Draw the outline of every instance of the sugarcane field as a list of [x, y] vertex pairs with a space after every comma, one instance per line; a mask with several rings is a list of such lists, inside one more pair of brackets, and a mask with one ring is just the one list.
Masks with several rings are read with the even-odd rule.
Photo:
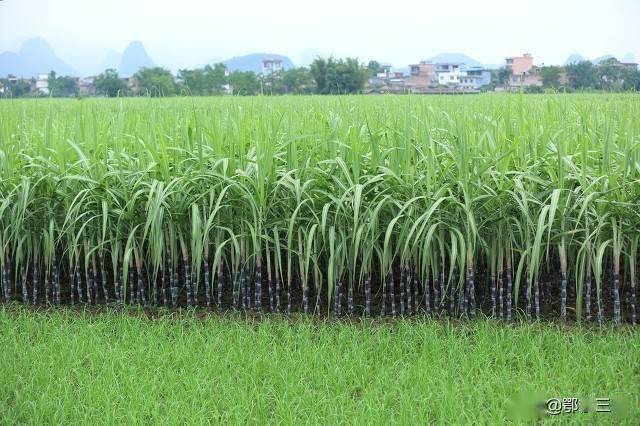
[[635, 96], [611, 95], [552, 96], [533, 98], [516, 96], [467, 99], [449, 98], [327, 99], [323, 98], [186, 100], [48, 101], [3, 103], [0, 224], [0, 260], [4, 303], [43, 306], [138, 306], [148, 309], [194, 309], [210, 312], [244, 311], [258, 313], [303, 314], [339, 318], [370, 317], [394, 318], [419, 316], [474, 321], [480, 316], [502, 321], [555, 321], [615, 326], [637, 324], [637, 279], [640, 233], [640, 151], [638, 142], [640, 105]]
[[[553, 94], [526, 96], [521, 93], [468, 96], [391, 96], [56, 99], [0, 101], [0, 302], [0, 424], [119, 423], [257, 423], [492, 424], [498, 422], [582, 422], [635, 424], [639, 414], [640, 382], [637, 300], [640, 228], [640, 102], [636, 94]], [[598, 413], [605, 399], [609, 412]]]

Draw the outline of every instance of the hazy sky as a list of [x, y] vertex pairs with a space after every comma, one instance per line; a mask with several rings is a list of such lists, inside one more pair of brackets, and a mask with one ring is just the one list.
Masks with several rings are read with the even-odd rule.
[[609, 54], [620, 57], [629, 52], [640, 60], [640, 0], [476, 0], [430, 1], [426, 0], [376, 1], [325, 0], [308, 2], [300, 0], [236, 0], [223, 2], [187, 0], [0, 0], [0, 51], [18, 49], [21, 42], [30, 37], [41, 36], [48, 40], [61, 58], [76, 67], [89, 61], [101, 61], [107, 48], [122, 51], [131, 40], [141, 40], [155, 63], [174, 69], [258, 51], [286, 54], [297, 64], [308, 50], [338, 56], [356, 56], [364, 61], [373, 58], [401, 66], [444, 52], [463, 52], [484, 63], [500, 63], [505, 56], [531, 52], [537, 63], [563, 63], [570, 53], [579, 53], [588, 58]]

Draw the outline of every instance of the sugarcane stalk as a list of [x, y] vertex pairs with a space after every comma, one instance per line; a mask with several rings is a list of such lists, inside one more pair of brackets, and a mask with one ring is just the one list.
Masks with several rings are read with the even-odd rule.
[[109, 299], [107, 285], [107, 277], [106, 270], [104, 265], [105, 261], [103, 256], [99, 261], [100, 267], [101, 283], [102, 285], [103, 297], [105, 305], [109, 303]]
[[94, 286], [94, 278], [95, 280], [93, 267], [91, 261], [89, 261], [88, 269], [87, 286], [87, 299], [90, 306], [93, 302], [94, 298], [95, 298], [97, 303], [97, 295], [95, 295]]
[[387, 278], [383, 279], [383, 291], [381, 308], [380, 317], [385, 316], [386, 312], [386, 301], [388, 292], [387, 285]]
[[52, 254], [52, 290], [55, 294], [55, 303], [60, 306], [61, 302], [60, 287], [58, 273], [57, 261], [56, 256], [54, 251]]
[[[256, 260], [256, 264], [254, 288], [254, 306], [257, 311], [261, 311], [262, 293], [262, 269], [261, 258], [258, 254], [258, 258]], [[306, 302], [305, 309], [308, 310], [308, 293], [305, 286]]]
[[211, 295], [210, 276], [209, 263], [210, 261], [208, 251], [208, 247], [205, 247], [205, 255], [203, 268], [204, 270], [204, 274], [205, 294], [206, 304], [207, 308], [211, 308]]
[[512, 271], [510, 251], [507, 247], [506, 263], [507, 267], [506, 266], [507, 282], [507, 292], [506, 315], [506, 320], [511, 323], [512, 317]]
[[444, 265], [443, 263], [443, 268], [441, 272], [440, 273], [440, 278], [439, 276], [440, 282], [439, 281], [440, 289], [440, 294], [441, 296], [438, 313], [444, 315], [445, 313], [446, 306], [445, 301], [446, 295], [444, 277]]
[[124, 306], [125, 296], [123, 285], [123, 263], [122, 258], [118, 258], [118, 270], [117, 274], [116, 297], [117, 301], [120, 306]]
[[613, 317], [613, 321], [615, 325], [621, 325], [621, 312], [619, 291], [620, 281], [619, 268], [615, 268], [613, 276], [613, 292], [614, 302], [613, 306], [614, 308]]
[[[428, 317], [430, 314], [430, 291], [429, 289], [430, 285], [430, 281], [429, 276], [427, 273], [424, 289], [425, 311], [425, 313]], [[417, 301], [418, 299], [416, 297], [416, 308], [417, 306]], [[416, 281], [416, 288], [418, 287]], [[414, 280], [416, 279], [415, 277]]]
[[163, 304], [165, 308], [168, 306], [167, 291], [167, 277], [169, 272], [168, 261], [168, 257], [167, 255], [162, 263], [161, 280], [161, 292]]
[[353, 316], [355, 311], [354, 305], [353, 292], [353, 284], [354, 286], [353, 282], [348, 288], [348, 312], [349, 316]]
[[[419, 284], [418, 280], [417, 275], [414, 268], [412, 276], [413, 276], [414, 292], [414, 314], [418, 314], [419, 308]], [[425, 288], [426, 293], [425, 297], [425, 301], [428, 305], [429, 303], [429, 296], [428, 281], [428, 277], [427, 279], [427, 285]], [[429, 308], [427, 307], [427, 313], [428, 315], [428, 310]]]
[[369, 271], [367, 270], [365, 277], [364, 289], [365, 295], [365, 315], [366, 317], [370, 317], [371, 313], [371, 279]]
[[341, 282], [338, 280], [336, 283], [334, 290], [334, 313], [336, 317], [340, 317], [340, 307], [341, 303], [340, 298], [340, 290]]
[[23, 262], [20, 262], [20, 280], [22, 291], [22, 300], [24, 304], [28, 304], [28, 296], [27, 283], [27, 279]]
[[281, 301], [281, 296], [280, 298], [281, 290], [281, 282], [278, 271], [278, 269], [276, 266], [275, 270], [276, 274], [275, 285], [275, 312], [279, 312], [280, 311]]
[[490, 294], [492, 306], [492, 312], [491, 314], [492, 318], [496, 318], [497, 305], [496, 294], [496, 280], [495, 269], [494, 271], [493, 266], [492, 264], [492, 269], [490, 281]]
[[541, 319], [540, 304], [539, 280], [537, 276], [534, 282], [534, 300], [535, 310], [536, 320], [538, 321]]
[[192, 291], [191, 274], [189, 260], [188, 255], [184, 251], [182, 256], [185, 285], [185, 288], [187, 307], [191, 308], [193, 304], [192, 301]]
[[449, 313], [451, 318], [454, 318], [455, 314], [455, 303], [456, 277], [455, 270], [452, 275], [451, 283], [450, 288], [450, 300]]
[[[442, 274], [438, 274], [438, 276], [437, 280], [434, 280], [434, 310], [436, 315], [440, 315], [440, 291], [442, 276]], [[425, 301], [427, 301], [426, 295], [425, 297]]]
[[75, 278], [75, 273], [74, 269], [70, 263], [69, 268], [69, 279], [70, 299], [70, 304], [73, 305], [75, 304], [75, 293], [74, 295], [75, 289], [75, 282], [74, 284]]
[[405, 315], [405, 274], [404, 269], [401, 265], [400, 268], [400, 315], [403, 316]]
[[267, 260], [267, 279], [268, 283], [269, 303], [269, 308], [272, 313], [275, 309], [275, 296], [274, 292], [272, 276], [271, 261], [271, 257], [267, 246], [266, 258]]
[[561, 319], [563, 322], [567, 320], [567, 265], [565, 253], [564, 248], [564, 241], [561, 246], [560, 253], [561, 275], [561, 287], [560, 291], [561, 299]]
[[394, 318], [395, 319], [397, 314], [396, 310], [395, 295], [395, 286], [393, 274], [393, 270], [391, 270], [389, 274], [390, 280], [389, 279], [390, 289], [390, 294], [391, 310], [392, 318]]
[[591, 319], [591, 274], [589, 266], [586, 271], [585, 284], [585, 317], [586, 321], [590, 321]]
[[288, 316], [290, 316], [292, 311], [292, 292], [291, 294], [292, 280], [290, 276], [288, 277], [287, 288], [287, 306], [286, 311]]
[[130, 297], [129, 304], [132, 305], [139, 302], [137, 298], [138, 293], [135, 288], [134, 273], [134, 269], [133, 260], [131, 260], [128, 272], [128, 280], [130, 293]]
[[407, 306], [407, 311], [408, 315], [412, 315], [413, 313], [412, 287], [412, 278], [411, 273], [409, 268], [407, 266], [406, 271], [406, 279], [405, 284], [406, 288]]
[[476, 312], [475, 289], [475, 278], [474, 271], [472, 266], [470, 266], [467, 271], [468, 289], [469, 304], [471, 319], [474, 320], [476, 319]]
[[147, 306], [145, 291], [145, 288], [143, 278], [142, 265], [140, 260], [136, 252], [136, 270], [137, 280], [138, 294], [139, 302], [145, 309]]
[[233, 309], [237, 309], [238, 308], [239, 298], [239, 287], [240, 285], [237, 268], [234, 268], [232, 279], [233, 284], [232, 285], [232, 305]]
[[35, 255], [34, 255], [32, 263], [32, 292], [33, 304], [35, 305], [37, 304], [38, 296], [38, 269]]
[[45, 298], [45, 306], [49, 306], [53, 295], [52, 293], [50, 297], [51, 290], [50, 275], [50, 264], [48, 267], [46, 258], [45, 257], [44, 264], [44, 276]]
[[503, 281], [504, 271], [499, 271], [498, 274], [498, 319], [501, 320], [503, 319], [504, 307], [504, 283]]
[[223, 273], [222, 259], [221, 258], [218, 262], [217, 269], [217, 309], [219, 312], [222, 308], [222, 305], [223, 283], [224, 278]]
[[633, 279], [631, 282], [631, 298], [630, 303], [631, 315], [631, 319], [632, 325], [636, 325], [637, 320], [636, 313], [636, 287], [635, 282]]

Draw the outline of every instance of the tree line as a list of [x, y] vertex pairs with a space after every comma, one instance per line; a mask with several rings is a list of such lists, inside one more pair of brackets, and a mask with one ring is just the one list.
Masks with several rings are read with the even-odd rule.
[[[106, 70], [94, 78], [90, 95], [113, 97], [120, 96], [166, 96], [185, 95], [204, 96], [230, 94], [235, 95], [327, 94], [349, 94], [362, 92], [369, 77], [384, 70], [377, 61], [370, 61], [366, 66], [354, 58], [337, 59], [331, 58], [317, 58], [307, 67], [296, 67], [263, 75], [250, 71], [238, 71], [228, 72], [225, 64], [219, 63], [196, 69], [180, 69], [175, 77], [169, 70], [161, 67], [141, 68], [132, 78], [122, 78], [114, 68]], [[595, 65], [589, 60], [563, 66], [543, 66], [538, 69], [543, 87], [532, 86], [524, 89], [529, 92], [548, 90], [580, 91], [589, 90], [616, 91], [640, 91], [640, 71], [623, 66], [614, 58], [610, 58]], [[81, 93], [78, 79], [66, 76], [58, 76], [53, 70], [48, 77], [48, 95], [54, 97], [76, 97], [87, 94]], [[36, 79], [0, 78], [3, 97], [22, 97], [33, 96], [32, 88]], [[493, 88], [497, 84], [508, 85], [512, 72], [504, 67], [492, 72]]]
[[[309, 67], [296, 67], [265, 74], [260, 74], [250, 71], [239, 71], [227, 72], [226, 64], [218, 63], [195, 69], [180, 69], [175, 77], [170, 71], [162, 67], [142, 68], [130, 78], [122, 78], [115, 69], [108, 69], [94, 78], [92, 85], [96, 95], [111, 97], [144, 95], [149, 96], [165, 96], [186, 95], [203, 96], [228, 94], [239, 95], [261, 95], [300, 94], [349, 94], [362, 92], [372, 70], [354, 58], [338, 59], [332, 58], [316, 58]], [[50, 97], [71, 97], [80, 95], [79, 80], [71, 77], [58, 77], [51, 71], [48, 81]], [[6, 97], [21, 97], [34, 95], [31, 89], [35, 83], [35, 79], [7, 79], [0, 79]]]
[[[539, 70], [542, 87], [530, 87], [524, 89], [531, 92], [540, 91], [544, 89], [566, 91], [608, 91], [612, 92], [631, 91], [640, 91], [640, 71], [623, 65], [615, 58], [609, 58], [596, 64], [586, 60], [561, 66], [541, 66]], [[512, 74], [510, 69], [503, 67], [493, 72], [492, 79], [495, 83], [507, 85]]]

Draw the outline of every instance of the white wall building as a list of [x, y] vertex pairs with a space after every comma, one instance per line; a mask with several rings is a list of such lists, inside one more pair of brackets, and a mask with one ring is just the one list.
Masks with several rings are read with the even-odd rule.
[[437, 73], [437, 78], [440, 85], [465, 89], [479, 89], [483, 86], [489, 84], [491, 81], [491, 72], [480, 67], [467, 67], [462, 64], [444, 64], [448, 67], [437, 67], [440, 69]]
[[276, 59], [266, 59], [262, 61], [262, 75], [268, 75], [282, 71], [283, 67], [282, 60]]
[[37, 91], [46, 95], [50, 94], [49, 93], [48, 80], [49, 75], [47, 74], [38, 74], [35, 86]]

